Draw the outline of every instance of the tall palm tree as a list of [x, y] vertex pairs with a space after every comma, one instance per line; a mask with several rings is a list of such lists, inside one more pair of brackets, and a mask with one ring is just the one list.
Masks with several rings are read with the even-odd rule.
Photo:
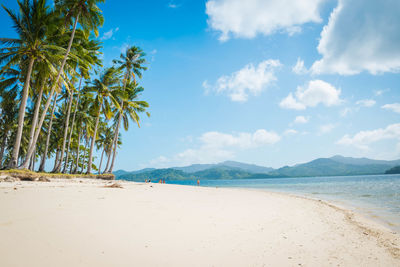
[[92, 86], [89, 86], [87, 89], [95, 94], [95, 98], [93, 103], [92, 110], [93, 114], [95, 114], [96, 120], [94, 130], [91, 141], [88, 164], [87, 169], [87, 173], [90, 174], [92, 166], [92, 159], [94, 144], [97, 137], [97, 131], [101, 113], [103, 113], [108, 121], [112, 116], [112, 104], [116, 109], [120, 109], [120, 106], [117, 100], [117, 96], [120, 92], [120, 88], [119, 84], [120, 78], [120, 71], [113, 67], [112, 67], [105, 70], [103, 74], [97, 79], [92, 82]]
[[[125, 130], [127, 131], [129, 127], [129, 119], [133, 120], [140, 128], [140, 124], [139, 122], [140, 118], [138, 113], [145, 112], [149, 105], [146, 101], [142, 101], [138, 100], [141, 93], [144, 89], [136, 84], [136, 82], [131, 82], [128, 80], [126, 84], [124, 92], [122, 93], [121, 102], [121, 108], [115, 112], [117, 120], [117, 124], [116, 133], [119, 133], [118, 129], [122, 118], [123, 125]], [[110, 169], [109, 167], [108, 173], [112, 173], [115, 161], [116, 155], [116, 142], [118, 139], [114, 137], [113, 150], [113, 154]], [[146, 112], [147, 116], [150, 117], [150, 113]]]
[[[74, 111], [70, 129], [69, 137], [68, 137], [66, 153], [64, 168], [62, 172], [65, 173], [67, 164], [69, 157], [69, 150], [70, 148], [72, 135], [74, 131], [75, 121], [76, 116], [77, 108], [79, 104], [80, 94], [82, 82], [83, 78], [88, 79], [90, 78], [89, 71], [92, 70], [93, 66], [102, 66], [101, 61], [99, 57], [100, 53], [99, 50], [101, 47], [99, 42], [95, 40], [90, 40], [82, 31], [81, 35], [85, 38], [78, 38], [79, 43], [76, 47], [79, 58], [78, 66], [79, 72], [79, 84], [77, 92], [77, 98]], [[80, 33], [78, 30], [78, 34]]]
[[[147, 70], [147, 67], [143, 66], [147, 63], [145, 59], [145, 54], [141, 48], [133, 46], [126, 50], [125, 54], [121, 54], [119, 59], [112, 62], [118, 65], [118, 69], [125, 72], [123, 82], [123, 91], [125, 90], [127, 85], [128, 81], [133, 79], [133, 82], [136, 83], [136, 76], [141, 79], [142, 75], [142, 71]], [[116, 154], [117, 143], [119, 134], [119, 130], [122, 117], [122, 113], [118, 116], [118, 120], [112, 148], [113, 151], [112, 156], [112, 162], [110, 167], [107, 171], [107, 173], [112, 173], [114, 165]]]
[[[18, 160], [24, 122], [25, 112], [28, 95], [28, 90], [32, 72], [35, 61], [40, 57], [45, 57], [50, 47], [46, 42], [46, 38], [54, 22], [54, 14], [46, 5], [46, 0], [25, 0], [21, 1], [17, 0], [19, 8], [19, 14], [14, 13], [13, 11], [3, 6], [8, 15], [12, 19], [13, 25], [19, 35], [19, 39], [0, 38], [0, 44], [11, 46], [0, 49], [0, 64], [7, 63], [3, 66], [2, 71], [6, 70], [12, 66], [17, 65], [21, 66], [27, 64], [26, 72], [24, 73], [25, 77], [18, 117], [18, 127], [14, 144], [12, 156], [8, 166], [10, 168], [15, 168]], [[54, 53], [54, 49], [59, 50], [59, 47], [51, 47]]]
[[[55, 91], [67, 60], [71, 50], [75, 35], [78, 23], [78, 21], [83, 29], [89, 32], [93, 30], [96, 36], [99, 34], [97, 28], [103, 24], [104, 20], [100, 9], [98, 8], [97, 3], [104, 3], [106, 0], [55, 0], [54, 2], [57, 11], [64, 15], [65, 21], [68, 25], [73, 24], [71, 35], [65, 55], [63, 59], [56, 78], [50, 91], [50, 95], [46, 103], [35, 133], [32, 144], [29, 148], [27, 154], [27, 159], [32, 155], [43, 123], [48, 109], [51, 103]], [[27, 161], [26, 159], [21, 168], [27, 168]]]

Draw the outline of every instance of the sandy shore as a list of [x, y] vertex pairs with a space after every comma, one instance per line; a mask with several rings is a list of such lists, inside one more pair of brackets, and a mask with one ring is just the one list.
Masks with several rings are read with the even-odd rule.
[[53, 180], [49, 183], [43, 182], [26, 182], [0, 183], [0, 266], [400, 266], [399, 235], [375, 223], [326, 203], [282, 194], [234, 189], [208, 188], [158, 184], [122, 183], [123, 188], [104, 188], [108, 181], [87, 180]]

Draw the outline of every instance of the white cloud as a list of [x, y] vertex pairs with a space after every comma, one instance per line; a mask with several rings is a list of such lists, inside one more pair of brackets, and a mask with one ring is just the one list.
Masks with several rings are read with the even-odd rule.
[[336, 126], [333, 124], [324, 124], [326, 125], [321, 125], [319, 128], [319, 134], [325, 134], [331, 132]]
[[245, 133], [229, 134], [218, 132], [206, 132], [197, 139], [200, 143], [198, 148], [191, 148], [183, 151], [169, 158], [162, 156], [149, 162], [149, 165], [155, 167], [182, 166], [198, 163], [213, 163], [233, 158], [236, 152], [243, 151], [249, 149], [254, 149], [269, 145], [273, 145], [281, 140], [281, 138], [277, 133], [263, 129], [259, 129], [253, 133]]
[[343, 117], [345, 117], [349, 114], [355, 111], [355, 109], [353, 108], [347, 107], [345, 108], [340, 111], [340, 115]]
[[284, 133], [285, 136], [288, 136], [298, 134], [298, 131], [294, 129], [287, 129]]
[[118, 27], [114, 29], [112, 29], [104, 33], [103, 36], [99, 39], [103, 40], [107, 40], [111, 38], [112, 38], [113, 34], [114, 34], [119, 31], [119, 27]]
[[400, 142], [400, 123], [397, 124], [392, 124], [383, 129], [381, 128], [375, 130], [365, 131], [361, 131], [352, 137], [349, 135], [344, 135], [341, 139], [337, 141], [337, 144], [349, 146], [353, 146], [363, 150], [368, 150], [370, 144], [383, 140], [393, 139]]
[[167, 7], [174, 9], [178, 8], [179, 7], [181, 6], [177, 4], [172, 1], [168, 3]]
[[244, 102], [247, 101], [249, 94], [254, 95], [258, 95], [269, 86], [274, 83], [277, 79], [275, 75], [275, 70], [282, 65], [278, 60], [265, 60], [256, 66], [249, 64], [240, 70], [229, 75], [226, 75], [219, 78], [214, 86], [209, 85], [208, 81], [203, 81], [203, 86], [206, 90], [206, 94], [211, 89], [215, 90], [218, 93], [224, 93], [228, 94], [232, 101]]
[[371, 99], [363, 99], [365, 100], [360, 100], [356, 102], [356, 105], [364, 107], [371, 107], [375, 105], [376, 103], [376, 101]]
[[376, 90], [375, 93], [376, 96], [380, 96], [389, 91], [391, 90], [388, 88], [387, 89], [381, 90]]
[[299, 58], [298, 57], [296, 64], [293, 66], [292, 71], [296, 74], [300, 75], [307, 74], [308, 72], [307, 68], [304, 65], [304, 61]]
[[340, 98], [341, 90], [336, 88], [332, 85], [324, 81], [320, 80], [311, 80], [307, 85], [303, 87], [301, 86], [297, 87], [297, 90], [294, 95], [291, 93], [285, 98], [280, 102], [280, 107], [283, 108], [290, 109], [303, 110], [309, 107], [314, 107], [319, 104], [323, 104], [328, 107], [338, 105], [343, 101]]
[[258, 34], [268, 35], [281, 31], [285, 31], [290, 35], [301, 31], [301, 25], [306, 23], [313, 22], [318, 23], [322, 22], [319, 12], [319, 6], [325, 0], [304, 0], [300, 1], [284, 0], [208, 0], [206, 4], [206, 12], [209, 17], [208, 23], [211, 28], [222, 33], [219, 38], [222, 41], [226, 41], [232, 36], [240, 38], [253, 38]]
[[400, 103], [394, 103], [392, 104], [387, 104], [382, 106], [383, 110], [384, 109], [390, 110], [397, 113], [400, 113]]
[[311, 69], [314, 74], [327, 73], [337, 73], [343, 75], [352, 75], [357, 74], [363, 71], [367, 71], [373, 74], [388, 72], [398, 72], [400, 69], [400, 1], [393, 0], [389, 1], [339, 0], [338, 6], [334, 10], [331, 15], [328, 23], [323, 29], [318, 47], [318, 51], [323, 57], [314, 63]]
[[308, 122], [309, 120], [308, 116], [307, 118], [303, 116], [297, 116], [294, 121], [294, 123], [300, 124], [304, 124]]

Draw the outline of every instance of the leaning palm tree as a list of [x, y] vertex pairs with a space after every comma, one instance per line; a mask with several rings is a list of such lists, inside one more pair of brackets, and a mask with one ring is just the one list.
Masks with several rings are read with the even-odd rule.
[[87, 90], [93, 92], [95, 96], [92, 107], [92, 111], [96, 118], [93, 136], [92, 134], [87, 170], [87, 174], [91, 174], [92, 163], [92, 159], [94, 144], [97, 137], [97, 131], [100, 119], [102, 112], [108, 121], [112, 116], [112, 107], [113, 105], [116, 109], [120, 109], [120, 106], [117, 100], [117, 96], [120, 92], [120, 88], [119, 84], [120, 78], [120, 71], [113, 67], [112, 67], [105, 70], [103, 74], [97, 79], [93, 81], [91, 86], [87, 87]]
[[[78, 68], [79, 84], [76, 96], [76, 102], [71, 124], [70, 129], [67, 145], [64, 167], [62, 172], [65, 173], [66, 172], [67, 164], [70, 155], [69, 151], [71, 144], [72, 135], [74, 132], [75, 120], [76, 116], [77, 108], [79, 104], [81, 87], [83, 78], [89, 79], [90, 75], [89, 74], [90, 70], [92, 70], [93, 66], [102, 66], [101, 61], [99, 57], [100, 53], [99, 51], [101, 47], [99, 42], [95, 40], [91, 40], [87, 37], [83, 31], [77, 31], [77, 35], [82, 37], [78, 39], [76, 50], [76, 54], [78, 55], [79, 59], [77, 67]], [[75, 99], [71, 96], [73, 101]]]
[[[124, 129], [127, 131], [129, 127], [129, 120], [133, 120], [140, 128], [139, 120], [140, 120], [138, 113], [145, 112], [149, 105], [146, 101], [142, 101], [138, 100], [139, 96], [144, 89], [136, 84], [136, 82], [132, 82], [128, 81], [126, 85], [125, 90], [122, 94], [121, 103], [121, 108], [118, 110], [116, 110], [117, 126], [117, 134], [119, 126], [122, 118]], [[113, 155], [110, 168], [107, 172], [112, 173], [116, 156], [116, 151], [117, 146], [115, 141], [118, 141], [118, 136], [114, 139], [113, 148]], [[151, 113], [146, 112], [147, 116], [149, 117]]]
[[[121, 54], [119, 59], [112, 62], [118, 65], [118, 69], [125, 72], [123, 82], [123, 91], [125, 91], [128, 81], [133, 79], [133, 81], [136, 85], [136, 76], [140, 78], [142, 77], [142, 71], [147, 70], [147, 67], [143, 66], [147, 63], [145, 59], [145, 54], [141, 48], [133, 46], [126, 50], [125, 54]], [[107, 173], [112, 173], [113, 168], [116, 154], [117, 142], [119, 134], [119, 130], [122, 117], [121, 113], [119, 117], [118, 115], [118, 120], [112, 148], [113, 151], [112, 156], [112, 162], [110, 167], [107, 171]]]
[[[46, 116], [47, 111], [51, 103], [55, 91], [63, 71], [64, 67], [69, 56], [74, 39], [78, 23], [78, 21], [82, 28], [88, 32], [93, 31], [97, 37], [98, 33], [97, 28], [103, 24], [104, 20], [100, 9], [98, 8], [97, 3], [104, 3], [106, 0], [55, 0], [54, 2], [57, 11], [64, 15], [65, 21], [67, 25], [73, 24], [71, 35], [64, 58], [61, 64], [56, 78], [50, 91], [50, 95], [46, 103], [35, 133], [32, 144], [29, 148], [27, 154], [27, 159], [33, 154], [40, 131]], [[28, 164], [26, 159], [21, 168], [26, 168]]]
[[[52, 25], [55, 26], [54, 19], [54, 14], [46, 5], [46, 0], [27, 0], [17, 1], [19, 8], [19, 14], [14, 13], [13, 11], [3, 6], [8, 15], [12, 19], [13, 25], [19, 35], [19, 39], [0, 38], [0, 44], [9, 46], [0, 49], [0, 64], [5, 63], [1, 72], [6, 70], [15, 65], [19, 65], [21, 69], [26, 71], [24, 73], [25, 79], [22, 91], [22, 95], [18, 117], [18, 126], [11, 159], [8, 165], [9, 168], [16, 168], [18, 159], [24, 123], [25, 111], [27, 102], [31, 76], [35, 61], [39, 58], [45, 57], [51, 45], [45, 42]], [[51, 46], [51, 50], [59, 50], [59, 47]], [[24, 65], [28, 66], [25, 69]]]

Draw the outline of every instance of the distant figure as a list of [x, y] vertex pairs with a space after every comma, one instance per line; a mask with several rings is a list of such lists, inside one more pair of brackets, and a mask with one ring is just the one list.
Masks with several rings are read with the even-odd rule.
[[151, 179], [150, 180], [149, 178], [148, 183], [151, 183]]
[[145, 183], [148, 183], [148, 181], [149, 180], [145, 179]]
[[197, 183], [197, 185], [200, 186], [200, 180], [198, 178]]
[[159, 181], [160, 185], [162, 182], [161, 178]]

